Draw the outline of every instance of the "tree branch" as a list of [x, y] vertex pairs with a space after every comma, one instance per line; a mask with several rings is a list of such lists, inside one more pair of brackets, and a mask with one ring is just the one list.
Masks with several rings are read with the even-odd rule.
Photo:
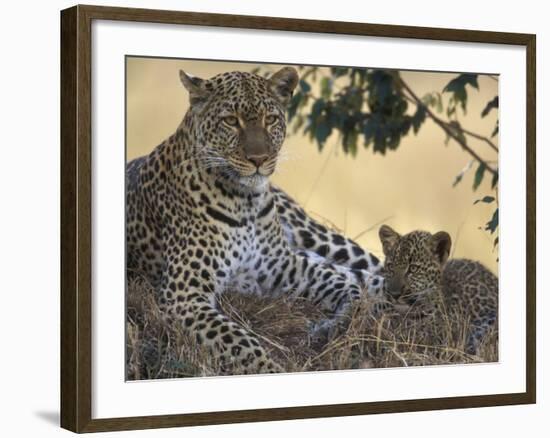
[[[499, 150], [495, 143], [493, 142], [488, 138], [481, 135], [468, 130], [460, 126], [460, 130], [465, 134], [482, 141], [486, 142], [494, 151], [498, 153]], [[404, 98], [408, 101], [418, 106], [418, 102], [412, 98], [404, 94], [403, 93]], [[442, 123], [443, 123], [447, 124], [450, 128], [451, 125], [447, 122], [446, 122], [441, 119], [440, 119]], [[453, 127], [454, 130], [457, 127]], [[423, 104], [425, 107], [427, 106]]]
[[[497, 170], [488, 165], [488, 163], [484, 160], [462, 139], [454, 132], [448, 123], [435, 115], [421, 100], [403, 80], [402, 78], [398, 77], [398, 79], [401, 85], [407, 92], [417, 106], [422, 106], [425, 110], [427, 115], [450, 137], [454, 140], [467, 152], [480, 163], [484, 165], [487, 171], [494, 175], [497, 175]], [[468, 133], [461, 128], [467, 135]], [[404, 96], [406, 95], [401, 91]]]
[[[479, 140], [482, 141], [486, 142], [494, 151], [498, 153], [499, 150], [497, 146], [488, 138], [479, 134], [470, 131], [466, 129], [461, 126], [460, 128], [463, 133]], [[443, 123], [448, 123], [442, 120]]]

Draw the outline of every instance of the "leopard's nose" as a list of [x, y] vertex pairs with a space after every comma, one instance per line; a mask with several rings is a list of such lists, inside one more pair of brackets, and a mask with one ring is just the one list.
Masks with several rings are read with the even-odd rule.
[[388, 294], [394, 298], [398, 298], [401, 295], [402, 283], [398, 280], [391, 278], [385, 282], [384, 287], [385, 285], [385, 290]]
[[260, 155], [251, 155], [247, 156], [247, 159], [251, 162], [258, 168], [267, 160], [269, 156], [266, 154], [262, 154]]

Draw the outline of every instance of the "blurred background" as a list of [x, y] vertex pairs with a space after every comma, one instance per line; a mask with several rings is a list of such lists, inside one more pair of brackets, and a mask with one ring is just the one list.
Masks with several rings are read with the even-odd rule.
[[[291, 195], [317, 220], [338, 229], [378, 256], [382, 256], [378, 227], [385, 222], [401, 234], [420, 228], [434, 233], [445, 229], [453, 239], [452, 256], [478, 260], [498, 274], [498, 237], [497, 193], [498, 159], [498, 78], [494, 76], [435, 72], [297, 67], [302, 79], [293, 98], [287, 137], [273, 182]], [[127, 160], [146, 154], [174, 132], [188, 107], [188, 96], [179, 79], [179, 68], [195, 76], [206, 78], [231, 70], [249, 71], [264, 75], [277, 71], [281, 66], [244, 63], [127, 57]]]

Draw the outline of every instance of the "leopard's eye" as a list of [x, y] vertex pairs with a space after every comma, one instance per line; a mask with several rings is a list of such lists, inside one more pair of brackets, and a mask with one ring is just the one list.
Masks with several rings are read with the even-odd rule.
[[387, 262], [384, 264], [384, 268], [387, 270], [391, 270], [393, 267], [393, 266], [392, 262]]
[[223, 118], [224, 123], [225, 123], [230, 126], [237, 126], [239, 125], [239, 121], [237, 117], [233, 116], [230, 115]]
[[266, 125], [270, 125], [274, 124], [277, 120], [277, 117], [274, 115], [269, 115], [265, 117], [265, 121]]
[[411, 264], [408, 269], [409, 272], [412, 273], [416, 273], [418, 271], [419, 267], [419, 266], [415, 264]]

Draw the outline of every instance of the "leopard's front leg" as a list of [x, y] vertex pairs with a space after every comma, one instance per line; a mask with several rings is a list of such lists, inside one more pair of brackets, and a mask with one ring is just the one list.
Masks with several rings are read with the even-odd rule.
[[182, 271], [181, 266], [168, 265], [163, 281], [159, 306], [165, 317], [169, 319], [172, 324], [177, 323], [200, 345], [207, 348], [212, 355], [221, 362], [222, 368], [233, 369], [247, 374], [256, 373], [271, 373], [283, 371], [281, 367], [270, 358], [256, 337], [239, 324], [231, 320], [220, 312], [216, 306], [214, 278], [216, 273], [206, 265], [201, 265], [196, 261], [192, 261], [192, 269]]
[[383, 300], [384, 296], [384, 279], [380, 272], [373, 273], [366, 270], [351, 269], [345, 266], [335, 263], [330, 262], [325, 259], [314, 252], [305, 250], [300, 250], [295, 252], [300, 256], [306, 258], [313, 263], [326, 264], [330, 265], [336, 271], [343, 274], [347, 277], [351, 277], [359, 284], [363, 291], [365, 293], [372, 298], [378, 300]]
[[301, 297], [309, 300], [329, 314], [329, 318], [314, 328], [314, 336], [331, 337], [349, 322], [351, 304], [355, 300], [359, 299], [362, 292], [360, 283], [355, 276], [341, 272], [332, 265], [293, 251], [287, 248], [284, 252], [278, 256], [265, 257], [259, 263], [258, 280], [263, 290], [268, 290], [274, 293], [287, 293], [295, 297]]

